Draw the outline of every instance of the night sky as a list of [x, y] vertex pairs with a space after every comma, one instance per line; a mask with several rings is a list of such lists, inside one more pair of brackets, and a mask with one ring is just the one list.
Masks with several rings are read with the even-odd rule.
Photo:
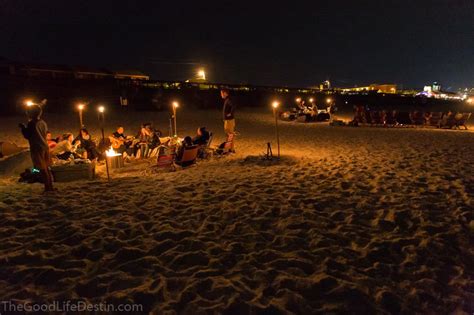
[[344, 1], [331, 0], [319, 1], [285, 1], [283, 6], [273, 1], [65, 1], [49, 1], [0, 0], [0, 56], [8, 59], [46, 63], [140, 69], [156, 79], [172, 80], [192, 77], [196, 68], [204, 64], [210, 81], [216, 82], [298, 86], [313, 86], [328, 78], [337, 86], [351, 86], [372, 83], [397, 83], [406, 88], [420, 87], [438, 79], [447, 90], [474, 85], [474, 0]]

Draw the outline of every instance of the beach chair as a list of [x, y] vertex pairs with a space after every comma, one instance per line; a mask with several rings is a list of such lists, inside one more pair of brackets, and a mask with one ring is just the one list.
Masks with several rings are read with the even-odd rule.
[[209, 134], [209, 139], [206, 145], [204, 145], [200, 146], [199, 150], [198, 155], [199, 158], [206, 159], [211, 157], [213, 153], [213, 149], [211, 147], [212, 142], [213, 138], [213, 134], [211, 131]]
[[440, 123], [440, 128], [447, 129], [452, 129], [452, 128], [457, 126], [456, 114], [451, 112], [443, 115], [443, 116]]
[[457, 121], [456, 123], [456, 127], [459, 128], [462, 126], [465, 130], [469, 130], [468, 129], [466, 125], [467, 119], [468, 121], [471, 116], [471, 113], [460, 113], [460, 116], [456, 116]]
[[429, 126], [433, 126], [439, 128], [440, 126], [441, 121], [443, 116], [443, 113], [441, 112], [431, 112], [428, 119], [428, 124]]
[[402, 126], [409, 125], [411, 124], [410, 113], [406, 112], [399, 112], [396, 119], [397, 121], [397, 125]]
[[383, 114], [383, 125], [386, 126], [393, 126], [397, 124], [396, 119], [396, 111], [384, 111]]
[[418, 111], [412, 111], [409, 116], [411, 121], [411, 124], [416, 126], [423, 125], [425, 120], [424, 118], [424, 114], [422, 112]]
[[376, 125], [380, 125], [383, 124], [383, 121], [381, 113], [378, 111], [370, 111], [370, 122], [372, 126]]
[[173, 162], [174, 162], [175, 154], [173, 148], [172, 148], [162, 145], [158, 147], [157, 168], [164, 169], [175, 170], [175, 166]]
[[196, 163], [198, 152], [199, 147], [197, 145], [193, 145], [193, 146], [185, 148], [182, 157], [179, 161], [175, 159], [175, 164], [182, 167], [183, 168], [188, 167]]
[[219, 155], [225, 155], [233, 152], [233, 148], [234, 134], [228, 134], [228, 136], [225, 142], [221, 144], [220, 144], [218, 148], [216, 148], [215, 153]]
[[298, 122], [302, 122], [304, 123], [309, 121], [308, 119], [308, 115], [304, 114], [300, 115], [296, 118], [297, 123]]

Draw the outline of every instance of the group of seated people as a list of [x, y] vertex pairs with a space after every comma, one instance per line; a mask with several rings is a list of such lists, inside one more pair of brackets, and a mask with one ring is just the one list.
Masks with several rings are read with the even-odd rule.
[[210, 138], [210, 134], [205, 127], [198, 128], [194, 138], [187, 136], [181, 141], [167, 137], [163, 137], [160, 130], [153, 128], [152, 123], [143, 123], [136, 136], [127, 136], [123, 127], [118, 127], [109, 137], [105, 143], [96, 143], [86, 128], [81, 128], [76, 138], [72, 133], [66, 133], [59, 137], [53, 138], [50, 131], [47, 132], [47, 139], [52, 159], [62, 160], [81, 159], [88, 159], [92, 161], [102, 161], [105, 157], [105, 151], [111, 147], [118, 153], [123, 154], [124, 158], [149, 157], [154, 149], [158, 150], [159, 145], [172, 146], [176, 151], [176, 160], [180, 160], [185, 149], [194, 146], [206, 146]]
[[125, 135], [125, 131], [122, 126], [118, 127], [116, 131], [110, 135], [109, 139], [112, 147], [115, 151], [122, 154], [126, 157], [149, 157], [160, 146], [172, 146], [177, 149], [176, 154], [176, 160], [180, 160], [185, 149], [195, 145], [200, 146], [206, 146], [210, 138], [210, 134], [205, 127], [198, 128], [194, 138], [187, 136], [181, 141], [176, 142], [170, 137], [163, 137], [161, 131], [154, 129], [150, 123], [144, 123], [141, 127], [138, 133], [135, 137]]
[[162, 134], [160, 130], [153, 128], [152, 123], [145, 123], [141, 125], [140, 129], [135, 137], [125, 135], [125, 131], [123, 127], [119, 126], [116, 131], [109, 136], [111, 147], [117, 152], [122, 154], [126, 157], [137, 157], [139, 153], [143, 157], [148, 156], [150, 152], [162, 143]]
[[303, 100], [300, 100], [294, 108], [290, 111], [282, 112], [279, 117], [284, 120], [295, 120], [308, 122], [321, 121], [329, 120], [333, 110], [332, 105], [325, 108], [319, 108], [315, 103], [311, 101], [307, 103]]
[[356, 105], [354, 108], [354, 119], [348, 124], [356, 126], [360, 124], [403, 126], [403, 125], [424, 126], [431, 126], [441, 128], [463, 127], [467, 130], [466, 121], [471, 117], [471, 113], [464, 113], [448, 111], [449, 112], [434, 112], [415, 110], [403, 112], [400, 112], [396, 110], [381, 110], [371, 109], [363, 105]]
[[50, 131], [47, 132], [47, 140], [51, 155], [53, 159], [55, 158], [60, 160], [81, 159], [97, 160], [102, 158], [102, 154], [98, 150], [95, 142], [86, 128], [81, 128], [79, 132], [78, 136], [74, 137], [72, 133], [66, 133], [59, 137], [53, 139]]

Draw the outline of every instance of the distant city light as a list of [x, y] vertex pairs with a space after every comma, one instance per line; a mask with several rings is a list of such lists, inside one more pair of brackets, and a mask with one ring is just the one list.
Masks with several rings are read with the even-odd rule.
[[26, 100], [25, 103], [26, 106], [29, 107], [33, 106], [35, 103], [31, 100]]
[[326, 101], [329, 105], [332, 101], [332, 99], [331, 98], [327, 98]]
[[297, 97], [295, 101], [298, 103], [302, 102], [301, 101], [301, 99], [299, 96], [298, 99]]
[[175, 101], [172, 103], [172, 105], [174, 108], [178, 108], [179, 107], [179, 103]]
[[86, 105], [79, 103], [81, 104], [77, 104], [79, 105], [77, 106], [79, 110], [83, 110], [85, 106]]
[[99, 112], [102, 113], [105, 111], [105, 107], [103, 106], [99, 106], [98, 109]]
[[198, 75], [199, 79], [206, 80], [206, 74], [204, 69], [200, 69], [199, 71], [198, 69]]
[[311, 103], [315, 100], [312, 98], [310, 98], [309, 101]]
[[272, 103], [273, 108], [276, 108], [274, 109], [278, 108], [279, 104], [279, 102], [275, 101]]

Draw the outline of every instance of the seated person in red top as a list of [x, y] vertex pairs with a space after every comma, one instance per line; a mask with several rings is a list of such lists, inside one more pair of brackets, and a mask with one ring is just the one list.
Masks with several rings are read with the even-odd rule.
[[56, 146], [58, 142], [57, 139], [52, 139], [52, 135], [50, 131], [47, 131], [46, 136], [47, 143], [50, 151]]

